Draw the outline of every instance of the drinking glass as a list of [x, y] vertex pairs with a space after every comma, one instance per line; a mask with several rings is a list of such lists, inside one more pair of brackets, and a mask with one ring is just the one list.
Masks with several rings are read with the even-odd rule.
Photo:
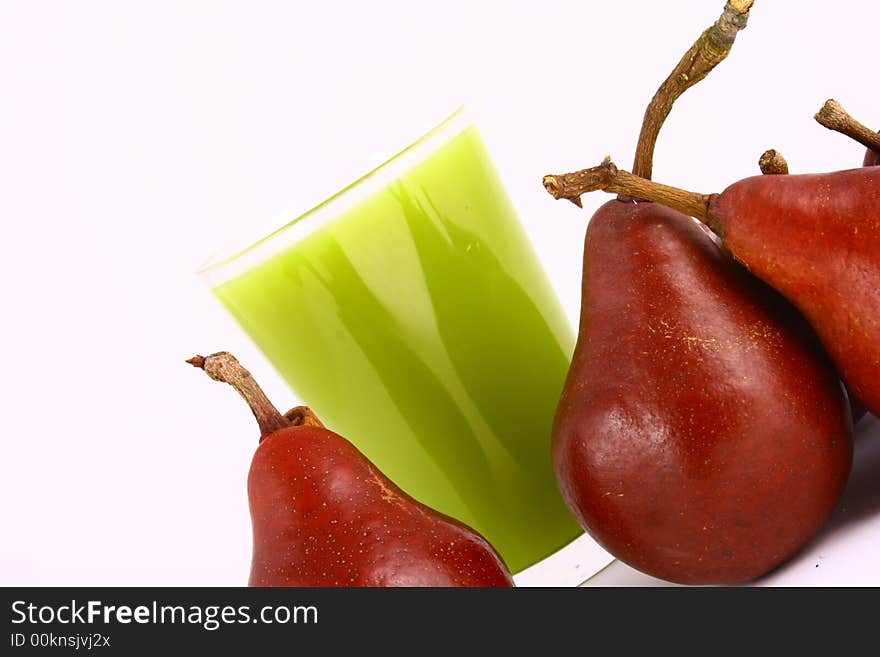
[[[525, 233], [475, 125], [461, 109], [405, 150], [324, 202], [244, 250], [203, 270], [214, 294], [267, 357], [291, 388], [331, 429], [351, 440], [380, 470], [414, 498], [475, 528], [496, 548], [513, 573], [522, 573], [583, 534], [561, 500], [551, 467], [550, 438], [552, 417], [564, 382], [574, 342], [573, 332]], [[573, 561], [569, 571], [556, 565], [552, 583], [573, 583], [586, 577]]]

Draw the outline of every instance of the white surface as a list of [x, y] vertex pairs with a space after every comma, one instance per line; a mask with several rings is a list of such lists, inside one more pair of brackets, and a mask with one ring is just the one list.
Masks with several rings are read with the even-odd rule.
[[[700, 31], [718, 17], [722, 0], [603, 2], [410, 2], [18, 1], [0, 1], [0, 213], [3, 223], [0, 281], [3, 303], [0, 488], [4, 541], [0, 585], [235, 585], [245, 583], [251, 548], [244, 480], [257, 437], [252, 419], [231, 391], [209, 383], [182, 362], [194, 353], [226, 348], [237, 353], [280, 407], [297, 401], [193, 273], [205, 259], [240, 233], [262, 232], [284, 209], [301, 212], [392, 154], [463, 102], [472, 108], [538, 252], [574, 324], [578, 313], [582, 241], [587, 218], [605, 196], [586, 197], [584, 213], [547, 197], [540, 176], [598, 163], [606, 153], [628, 166], [645, 106], [657, 85]], [[757, 171], [756, 158], [769, 146], [782, 150], [794, 171], [845, 168], [861, 162], [862, 149], [814, 124], [811, 117], [827, 96], [835, 96], [857, 116], [880, 123], [874, 87], [875, 32], [880, 6], [872, 2], [758, 2], [729, 60], [678, 103], [660, 137], [655, 163], [656, 179], [708, 192]], [[870, 549], [854, 549], [856, 534], [877, 536], [880, 514], [867, 511], [838, 531], [822, 563], [840, 563], [837, 571], [822, 565], [797, 581], [880, 581]]]
[[567, 545], [551, 555], [514, 575], [514, 582], [517, 587], [571, 587], [584, 585], [590, 578], [611, 564], [614, 560], [613, 556], [600, 547], [589, 534], [584, 533]]

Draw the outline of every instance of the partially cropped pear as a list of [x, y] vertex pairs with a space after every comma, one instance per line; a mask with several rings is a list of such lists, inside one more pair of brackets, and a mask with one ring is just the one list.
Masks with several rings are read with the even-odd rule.
[[[822, 125], [830, 129], [848, 136], [866, 147], [866, 151], [863, 160], [863, 166], [868, 167], [880, 165], [880, 132], [874, 132], [849, 114], [836, 99], [828, 99], [814, 118]], [[855, 423], [868, 412], [864, 404], [848, 388]]]
[[283, 416], [273, 407], [248, 372], [228, 353], [222, 352], [204, 358], [199, 355], [188, 362], [205, 370], [211, 378], [231, 384], [248, 401], [261, 429], [260, 443], [253, 458], [248, 478], [248, 491], [253, 530], [253, 553], [249, 586], [358, 587], [414, 586], [419, 587], [512, 587], [513, 579], [495, 549], [473, 529], [414, 500], [386, 477], [347, 440], [324, 427], [307, 407], [297, 407]]
[[[788, 165], [784, 158], [778, 151], [772, 149], [765, 152], [759, 160], [759, 165], [762, 173], [766, 175], [783, 175], [789, 173]], [[855, 426], [866, 414], [867, 410], [863, 404], [844, 383], [844, 385], [850, 405], [852, 421]], [[705, 224], [699, 224], [708, 230]], [[871, 148], [867, 152], [872, 153]], [[716, 238], [720, 243], [720, 238]]]
[[638, 569], [662, 579], [691, 584], [733, 584], [755, 579], [787, 559], [811, 538], [827, 518], [843, 490], [851, 464], [851, 420], [839, 379], [811, 331], [788, 303], [738, 265], [692, 218], [653, 203], [613, 200], [600, 207], [589, 223], [585, 242], [581, 315], [577, 345], [553, 426], [553, 464], [564, 499], [584, 527], [607, 551]]

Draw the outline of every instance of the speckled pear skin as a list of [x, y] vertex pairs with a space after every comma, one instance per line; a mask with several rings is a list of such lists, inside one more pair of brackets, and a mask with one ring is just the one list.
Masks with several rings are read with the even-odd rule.
[[360, 451], [344, 438], [322, 427], [298, 426], [278, 430], [263, 439], [254, 456], [247, 481], [254, 542], [249, 586], [352, 587], [513, 587], [513, 579], [498, 554], [486, 540], [471, 528], [414, 500], [383, 475]]
[[851, 420], [843, 389], [833, 368], [809, 328], [786, 301], [735, 263], [710, 235], [690, 218], [653, 203], [613, 201], [601, 206], [589, 223], [585, 240], [582, 303], [578, 341], [553, 426], [553, 462], [562, 497], [586, 530], [613, 555], [641, 571], [666, 580], [689, 584], [735, 584], [753, 580], [786, 560], [812, 537], [828, 517], [845, 486], [852, 459]]

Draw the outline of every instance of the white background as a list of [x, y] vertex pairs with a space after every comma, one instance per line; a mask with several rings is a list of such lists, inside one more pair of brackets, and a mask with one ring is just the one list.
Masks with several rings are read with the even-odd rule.
[[[223, 245], [260, 232], [307, 208], [398, 150], [463, 102], [471, 106], [528, 231], [574, 325], [578, 313], [582, 240], [587, 219], [603, 195], [585, 198], [585, 212], [549, 199], [540, 184], [542, 174], [594, 165], [606, 154], [628, 167], [644, 108], [654, 90], [696, 36], [720, 14], [723, 1], [391, 2], [0, 1], [0, 289], [3, 311], [0, 384], [1, 585], [241, 585], [247, 580], [251, 545], [244, 481], [258, 435], [251, 416], [231, 391], [207, 380], [182, 362], [197, 351], [234, 350], [280, 408], [297, 401], [194, 274], [201, 263]], [[709, 193], [757, 170], [757, 157], [769, 146], [782, 150], [794, 171], [843, 169], [860, 163], [863, 149], [813, 123], [812, 115], [829, 95], [837, 98], [855, 115], [880, 126], [875, 84], [877, 2], [843, 0], [834, 3], [759, 1], [729, 60], [679, 101], [659, 138], [654, 178]], [[880, 537], [880, 468], [861, 480], [859, 521], [841, 522], [770, 583], [880, 584], [875, 545]], [[646, 582], [630, 572], [615, 578], [608, 583]]]

